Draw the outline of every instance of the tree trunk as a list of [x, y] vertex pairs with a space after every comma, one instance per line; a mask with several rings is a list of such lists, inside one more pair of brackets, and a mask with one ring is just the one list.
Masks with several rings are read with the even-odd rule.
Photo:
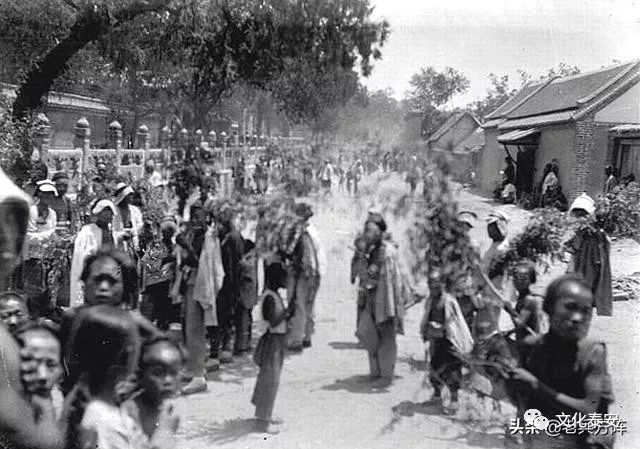
[[96, 39], [102, 31], [102, 21], [99, 14], [92, 9], [87, 9], [87, 12], [78, 19], [72, 28], [70, 34], [57, 45], [32, 67], [17, 92], [17, 96], [13, 105], [13, 117], [17, 119], [23, 119], [35, 110], [42, 106], [43, 98], [49, 91], [55, 79], [67, 69], [68, 62], [73, 56], [90, 42]]
[[56, 78], [65, 71], [71, 58], [89, 43], [96, 40], [109, 29], [115, 28], [125, 22], [132, 20], [139, 15], [147, 12], [156, 11], [166, 7], [170, 0], [136, 0], [126, 7], [119, 10], [112, 15], [104, 5], [89, 5], [81, 12], [71, 30], [70, 34], [33, 65], [17, 92], [17, 96], [13, 104], [13, 118], [22, 119], [27, 117], [35, 110], [42, 106], [43, 97], [49, 92]]

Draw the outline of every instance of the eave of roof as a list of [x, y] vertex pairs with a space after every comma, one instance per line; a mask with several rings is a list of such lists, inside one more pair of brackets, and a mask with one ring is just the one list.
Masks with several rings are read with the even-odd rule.
[[539, 126], [558, 124], [569, 122], [573, 120], [573, 111], [561, 111], [563, 112], [558, 112], [530, 117], [515, 119], [511, 119], [507, 120], [498, 126], [498, 129], [501, 130]]

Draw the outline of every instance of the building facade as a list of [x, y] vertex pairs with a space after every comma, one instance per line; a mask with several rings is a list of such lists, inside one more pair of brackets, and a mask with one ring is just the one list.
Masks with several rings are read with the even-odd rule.
[[638, 147], [621, 143], [624, 139], [614, 131], [620, 125], [640, 125], [640, 60], [626, 63], [572, 76], [552, 79], [528, 85], [488, 116], [484, 126], [486, 142], [479, 161], [479, 189], [486, 194], [490, 194], [500, 178], [499, 172], [505, 165], [505, 157], [510, 156], [516, 163], [516, 187], [520, 193], [531, 193], [535, 185], [539, 182], [546, 164], [552, 162], [558, 163], [560, 184], [568, 198], [574, 198], [582, 192], [595, 196], [602, 191], [605, 179], [604, 167], [609, 164], [619, 168], [621, 176], [640, 175], [640, 166], [634, 164]]

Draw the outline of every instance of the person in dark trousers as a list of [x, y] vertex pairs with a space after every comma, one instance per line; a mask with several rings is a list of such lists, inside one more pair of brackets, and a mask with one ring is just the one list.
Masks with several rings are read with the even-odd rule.
[[240, 281], [238, 302], [235, 313], [235, 319], [236, 337], [234, 343], [234, 355], [239, 355], [251, 349], [252, 324], [252, 311], [257, 302], [258, 291], [257, 284], [257, 272], [255, 246], [254, 242], [250, 240], [244, 240], [244, 247], [245, 253], [240, 262]]
[[230, 206], [226, 206], [220, 213], [219, 221], [222, 263], [225, 273], [221, 289], [217, 297], [218, 326], [214, 331], [211, 353], [212, 358], [219, 358], [221, 363], [229, 363], [232, 359], [230, 340], [232, 327], [235, 323], [234, 318], [235, 310], [239, 301], [241, 278], [241, 260], [245, 252], [244, 245], [244, 239], [236, 228], [233, 222], [235, 214]]
[[259, 341], [254, 356], [254, 362], [260, 367], [251, 402], [255, 405], [256, 431], [270, 433], [278, 433], [270, 426], [277, 423], [273, 418], [272, 413], [279, 386], [285, 353], [286, 343], [287, 322], [295, 312], [296, 300], [292, 301], [285, 307], [284, 301], [278, 291], [286, 287], [287, 281], [287, 271], [281, 262], [273, 262], [265, 267], [265, 290], [261, 298], [261, 303], [260, 307], [262, 318], [266, 325], [266, 330]]
[[504, 176], [503, 180], [502, 187], [504, 187], [509, 184], [515, 184], [516, 168], [513, 159], [509, 156], [505, 158], [505, 162], [506, 166], [504, 170]]

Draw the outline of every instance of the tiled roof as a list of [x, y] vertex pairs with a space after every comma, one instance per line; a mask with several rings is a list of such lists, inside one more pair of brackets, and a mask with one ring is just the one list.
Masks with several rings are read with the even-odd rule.
[[485, 116], [485, 119], [494, 119], [499, 118], [504, 116], [514, 108], [516, 107], [524, 100], [530, 95], [534, 93], [538, 89], [543, 86], [544, 83], [532, 83], [526, 85], [519, 91], [502, 104], [496, 109], [489, 114]]
[[467, 115], [470, 117], [480, 126], [479, 122], [470, 113], [466, 112], [458, 112], [453, 114], [446, 120], [444, 124], [439, 127], [426, 141], [433, 141], [439, 139], [443, 135], [465, 116]]
[[639, 63], [635, 61], [632, 62], [572, 76], [555, 79], [543, 87], [526, 101], [507, 114], [508, 119], [519, 118], [562, 111], [579, 109], [582, 100], [586, 100], [616, 81]]

